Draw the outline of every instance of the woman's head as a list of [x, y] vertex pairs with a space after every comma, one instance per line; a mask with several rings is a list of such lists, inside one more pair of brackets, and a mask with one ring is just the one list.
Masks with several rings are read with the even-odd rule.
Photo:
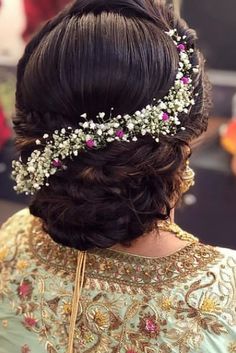
[[187, 45], [194, 49], [192, 57], [192, 65], [199, 65], [199, 73], [193, 76], [195, 103], [188, 114], [180, 114], [181, 123], [186, 129], [171, 137], [161, 137], [159, 144], [150, 136], [139, 137], [137, 142], [112, 142], [103, 149], [83, 152], [73, 159], [66, 162], [67, 169], [52, 176], [48, 187], [44, 187], [35, 195], [30, 208], [34, 215], [42, 218], [46, 229], [53, 239], [63, 244], [81, 249], [87, 249], [95, 246], [109, 247], [117, 243], [128, 243], [152, 228], [157, 219], [167, 219], [174, 202], [180, 197], [181, 176], [186, 160], [186, 146], [207, 128], [208, 97], [202, 58], [195, 46], [195, 33], [181, 20], [175, 18], [171, 10], [158, 1], [148, 0], [83, 0], [75, 2], [55, 18], [47, 23], [28, 45], [25, 53], [19, 64], [16, 100], [17, 113], [14, 121], [18, 145], [24, 161], [35, 148], [35, 141], [45, 134], [52, 134], [55, 130], [69, 126], [76, 128], [84, 112], [95, 122], [98, 112], [105, 112], [108, 117], [113, 107], [113, 115], [131, 114], [152, 103], [153, 99], [163, 98], [172, 86], [177, 72], [179, 56], [175, 45], [165, 32], [176, 27], [179, 35], [186, 36]]

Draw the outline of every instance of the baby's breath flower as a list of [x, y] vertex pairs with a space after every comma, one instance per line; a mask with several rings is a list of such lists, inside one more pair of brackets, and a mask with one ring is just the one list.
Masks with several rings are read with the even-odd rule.
[[149, 133], [155, 140], [158, 144], [161, 135], [175, 136], [180, 131], [187, 130], [181, 123], [179, 116], [180, 113], [188, 114], [189, 110], [195, 103], [194, 98], [199, 94], [193, 94], [194, 90], [191, 75], [199, 72], [199, 65], [194, 67], [191, 63], [191, 57], [193, 50], [187, 48], [186, 36], [178, 36], [176, 28], [166, 33], [173, 39], [179, 54], [179, 60], [178, 71], [173, 85], [166, 96], [160, 100], [153, 99], [153, 103], [148, 105], [144, 108], [135, 112], [132, 116], [128, 114], [113, 116], [113, 108], [111, 109], [110, 120], [104, 120], [106, 114], [103, 112], [97, 114], [97, 123], [90, 119], [88, 122], [86, 112], [80, 116], [86, 120], [79, 123], [79, 127], [75, 129], [71, 127], [63, 128], [54, 131], [51, 137], [46, 132], [42, 138], [46, 141], [36, 139], [35, 144], [45, 148], [33, 150], [26, 163], [21, 160], [13, 161], [13, 170], [12, 175], [16, 182], [14, 189], [18, 192], [23, 192], [27, 194], [33, 194], [39, 190], [44, 185], [49, 187], [49, 178], [56, 173], [65, 171], [67, 168], [64, 161], [68, 158], [72, 159], [77, 157], [82, 150], [101, 148], [114, 141], [137, 141], [140, 135], [144, 136]]

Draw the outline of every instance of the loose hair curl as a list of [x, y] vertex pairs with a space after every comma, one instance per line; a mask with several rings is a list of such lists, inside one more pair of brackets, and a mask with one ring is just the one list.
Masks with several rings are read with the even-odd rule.
[[174, 81], [178, 65], [178, 55], [176, 47], [165, 32], [174, 27], [181, 36], [185, 35], [189, 47], [194, 48], [193, 65], [199, 65], [199, 73], [192, 78], [196, 96], [196, 103], [188, 114], [181, 114], [180, 119], [187, 130], [179, 132], [175, 137], [161, 137], [158, 144], [149, 136], [139, 137], [138, 142], [113, 142], [103, 149], [82, 152], [72, 160], [66, 160], [67, 169], [50, 177], [50, 186], [40, 189], [32, 200], [30, 210], [32, 214], [42, 219], [47, 232], [56, 242], [81, 250], [85, 250], [96, 247], [107, 248], [117, 243], [129, 244], [144, 233], [152, 230], [156, 221], [168, 218], [176, 200], [180, 197], [181, 178], [187, 156], [186, 148], [192, 139], [200, 135], [206, 128], [210, 100], [207, 81], [204, 71], [204, 61], [195, 44], [196, 40], [196, 33], [188, 27], [184, 21], [175, 17], [171, 8], [156, 0], [77, 0], [44, 26], [28, 45], [18, 67], [16, 101], [16, 115], [14, 125], [17, 137], [16, 141], [24, 161], [35, 148], [35, 140], [60, 128], [70, 126], [77, 128], [81, 113], [86, 112], [89, 118], [96, 120], [97, 113], [104, 111], [108, 116], [112, 107], [114, 115], [131, 113], [141, 109], [152, 102], [153, 98], [160, 99], [168, 92]]

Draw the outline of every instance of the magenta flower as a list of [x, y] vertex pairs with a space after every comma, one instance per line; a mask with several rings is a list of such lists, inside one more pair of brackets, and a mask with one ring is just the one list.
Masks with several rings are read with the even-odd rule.
[[189, 84], [190, 81], [188, 77], [183, 77], [181, 80], [183, 84]]
[[95, 143], [93, 139], [90, 139], [86, 141], [86, 146], [90, 148], [93, 148], [95, 145]]
[[32, 291], [32, 286], [30, 282], [29, 281], [25, 281], [21, 283], [18, 288], [18, 295], [23, 298], [28, 297], [31, 295]]
[[147, 331], [152, 332], [156, 332], [158, 329], [156, 323], [151, 319], [146, 319], [146, 325], [145, 327]]
[[123, 138], [124, 134], [124, 131], [122, 130], [117, 130], [116, 132], [116, 136], [120, 138]]
[[62, 168], [63, 164], [62, 163], [59, 159], [56, 159], [52, 161], [52, 166], [56, 168]]
[[167, 113], [163, 113], [162, 118], [163, 121], [165, 121], [169, 120], [169, 115]]
[[38, 321], [34, 318], [30, 316], [26, 316], [24, 319], [24, 322], [25, 326], [29, 327], [31, 328], [36, 326], [37, 322]]
[[185, 44], [182, 43], [178, 45], [177, 48], [180, 52], [181, 52], [186, 50], [186, 48]]

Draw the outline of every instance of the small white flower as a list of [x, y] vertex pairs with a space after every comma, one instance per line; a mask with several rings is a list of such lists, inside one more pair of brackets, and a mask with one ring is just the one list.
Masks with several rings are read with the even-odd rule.
[[87, 114], [85, 113], [84, 113], [80, 116], [83, 118], [87, 118]]
[[170, 30], [169, 32], [165, 32], [171, 37], [173, 37], [175, 34], [175, 30]]
[[96, 125], [94, 122], [91, 122], [90, 124], [90, 128], [93, 129], [95, 129]]
[[166, 104], [163, 102], [161, 102], [159, 106], [160, 106], [160, 109], [164, 109], [163, 110], [167, 108]]
[[129, 130], [133, 130], [134, 128], [134, 124], [130, 122], [131, 123], [128, 123], [127, 127]]
[[181, 79], [183, 77], [183, 73], [182, 72], [178, 72], [176, 76], [177, 79]]
[[105, 116], [105, 114], [106, 113], [102, 112], [98, 114], [101, 119], [102, 117], [102, 120]]
[[98, 129], [97, 132], [98, 135], [101, 136], [102, 136], [103, 133], [102, 129]]
[[113, 142], [115, 139], [116, 138], [108, 137], [107, 140], [107, 142]]
[[43, 139], [46, 139], [50, 136], [48, 134], [44, 134], [43, 137]]
[[89, 127], [89, 123], [88, 122], [84, 122], [82, 126], [84, 127], [82, 128], [88, 128]]
[[30, 173], [34, 173], [35, 171], [35, 167], [31, 166], [30, 167], [29, 165], [28, 170]]
[[36, 145], [40, 145], [41, 143], [42, 142], [38, 139], [35, 141]]

